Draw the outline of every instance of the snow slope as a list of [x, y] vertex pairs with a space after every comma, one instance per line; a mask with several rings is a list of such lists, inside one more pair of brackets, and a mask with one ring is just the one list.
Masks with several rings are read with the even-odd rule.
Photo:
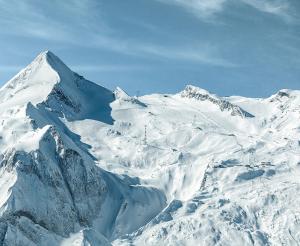
[[246, 98], [237, 96], [222, 98], [207, 91], [190, 85], [176, 95], [160, 94], [132, 97], [120, 88], [112, 92], [85, 79], [72, 71], [52, 53], [48, 51], [42, 53], [27, 67], [0, 89], [0, 240], [0, 245], [299, 245], [300, 213], [299, 207], [300, 195], [300, 91], [282, 90], [269, 98], [261, 99]]

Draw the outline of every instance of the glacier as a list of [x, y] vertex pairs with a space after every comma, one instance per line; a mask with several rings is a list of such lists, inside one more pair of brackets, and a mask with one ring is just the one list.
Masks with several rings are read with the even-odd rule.
[[300, 245], [300, 180], [300, 91], [284, 89], [267, 98], [248, 98], [239, 96], [221, 97], [189, 84], [182, 91], [175, 94], [156, 94], [132, 97], [119, 87], [112, 91], [85, 79], [68, 68], [56, 55], [48, 50], [40, 54], [25, 68], [3, 86], [0, 92], [0, 245], [66, 245], [272, 245]]

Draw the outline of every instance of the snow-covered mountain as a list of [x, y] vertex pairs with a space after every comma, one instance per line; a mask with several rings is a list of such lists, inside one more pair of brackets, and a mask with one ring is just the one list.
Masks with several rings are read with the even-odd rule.
[[119, 87], [113, 92], [89, 81], [69, 69], [58, 57], [48, 51], [40, 54], [32, 63], [4, 85], [0, 91], [0, 245], [188, 245], [300, 245], [300, 180], [300, 91], [282, 90], [269, 98], [257, 99], [234, 96], [230, 97], [221, 97], [190, 85], [176, 95], [160, 94], [132, 97]]

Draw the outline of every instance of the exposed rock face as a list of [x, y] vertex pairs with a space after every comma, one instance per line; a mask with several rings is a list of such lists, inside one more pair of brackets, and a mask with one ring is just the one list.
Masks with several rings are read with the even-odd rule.
[[202, 89], [189, 85], [181, 92], [181, 96], [185, 98], [191, 98], [202, 101], [208, 101], [216, 105], [220, 108], [221, 111], [228, 111], [230, 112], [232, 116], [238, 116], [250, 118], [254, 117], [253, 115], [239, 107], [239, 106], [233, 104], [225, 100], [212, 95], [208, 92]]
[[[93, 221], [101, 214], [110, 213], [110, 211], [104, 211], [106, 202], [111, 199], [116, 202], [116, 214], [110, 218], [116, 224], [107, 226], [112, 227], [110, 233], [118, 235], [131, 232], [130, 227], [124, 230], [119, 228], [114, 232], [119, 223], [124, 223], [120, 216], [126, 216], [139, 202], [145, 210], [142, 220], [148, 220], [155, 214], [152, 210], [151, 201], [143, 198], [143, 194], [147, 196], [152, 196], [151, 200], [155, 202], [157, 212], [164, 207], [164, 197], [157, 192], [137, 187], [130, 189], [131, 182], [125, 183], [117, 177], [107, 173], [95, 165], [92, 158], [70, 143], [70, 139], [63, 139], [53, 127], [49, 127], [39, 143], [39, 149], [29, 153], [22, 151], [11, 150], [5, 154], [0, 165], [1, 173], [5, 172], [14, 173], [18, 178], [11, 189], [11, 193], [1, 213], [1, 236], [3, 245], [12, 245], [10, 233], [18, 232], [30, 240], [32, 244], [37, 245], [41, 242], [45, 230], [49, 233], [61, 237], [66, 237], [80, 228], [93, 227]], [[36, 225], [37, 234], [30, 231], [24, 231], [23, 226], [27, 223]], [[126, 193], [116, 187], [110, 187], [115, 182], [122, 186]], [[141, 195], [140, 200], [134, 196], [137, 192]], [[146, 211], [149, 205], [151, 210]]]

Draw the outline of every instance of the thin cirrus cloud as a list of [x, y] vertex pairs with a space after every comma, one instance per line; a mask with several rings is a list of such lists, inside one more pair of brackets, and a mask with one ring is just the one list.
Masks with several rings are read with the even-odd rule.
[[[149, 43], [139, 39], [126, 39], [117, 37], [115, 29], [106, 23], [105, 19], [101, 14], [101, 1], [86, 0], [80, 1], [79, 0], [65, 1], [38, 2], [31, 0], [26, 0], [21, 2], [14, 0], [8, 1], [0, 0], [0, 9], [1, 13], [0, 20], [0, 25], [4, 27], [0, 31], [0, 35], [12, 35], [21, 36], [32, 39], [42, 39], [48, 41], [81, 47], [87, 47], [100, 48], [127, 55], [141, 57], [145, 59], [174, 60], [188, 61], [215, 66], [231, 67], [235, 65], [223, 58], [217, 47], [213, 47], [204, 43], [199, 42], [194, 46], [184, 47], [178, 44], [171, 47], [160, 42], [159, 44], [155, 42]], [[226, 0], [205, 0], [199, 4], [198, 9], [203, 9], [203, 12], [212, 13], [220, 9], [220, 3]], [[191, 9], [193, 3], [190, 3]]]
[[142, 45], [136, 47], [138, 50], [146, 55], [153, 54], [163, 58], [169, 59], [173, 59], [185, 61], [189, 61], [216, 66], [229, 67], [236, 67], [237, 65], [225, 59], [221, 58], [218, 48], [204, 43], [204, 44], [192, 47], [193, 48], [183, 47], [179, 50], [177, 47], [173, 48], [160, 46], [150, 45]]
[[[87, 0], [78, 1], [80, 0], [52, 1], [43, 1], [39, 2], [31, 0], [18, 1], [14, 0], [7, 1], [5, 0], [0, 0], [0, 9], [1, 13], [0, 18], [1, 29], [0, 34], [8, 35], [12, 35], [43, 39], [51, 41], [57, 41], [59, 42], [68, 41], [68, 43], [72, 43], [75, 37], [84, 30], [87, 31], [95, 27], [90, 23], [95, 23], [95, 11], [93, 3], [95, 1]], [[99, 27], [105, 31], [105, 26], [100, 23], [97, 23], [97, 29]]]
[[156, 44], [144, 42], [140, 42], [137, 40], [130, 40], [130, 41], [115, 39], [111, 37], [95, 34], [94, 33], [91, 39], [94, 47], [105, 47], [117, 52], [123, 53], [128, 55], [145, 57], [169, 61], [174, 60], [186, 62], [195, 62], [214, 66], [229, 67], [233, 67], [238, 66], [222, 57], [221, 52], [218, 47], [208, 43], [204, 42], [200, 43], [198, 40], [197, 44], [190, 44], [190, 47], [184, 46], [165, 46], [160, 44]]
[[254, 8], [259, 11], [284, 17], [289, 17], [289, 8], [290, 8], [288, 0], [155, 0], [167, 4], [175, 5], [183, 8], [192, 13], [198, 17], [204, 20], [210, 20], [218, 13], [224, 10], [226, 4], [231, 3], [239, 3], [245, 4]]
[[223, 10], [223, 6], [227, 0], [156, 0], [162, 3], [174, 5], [181, 7], [194, 14], [198, 17], [200, 17], [204, 19], [212, 17], [215, 13], [221, 12]]
[[277, 15], [285, 18], [289, 18], [289, 12], [290, 6], [288, 1], [286, 0], [242, 0], [244, 3], [249, 5], [260, 11], [271, 14]]

